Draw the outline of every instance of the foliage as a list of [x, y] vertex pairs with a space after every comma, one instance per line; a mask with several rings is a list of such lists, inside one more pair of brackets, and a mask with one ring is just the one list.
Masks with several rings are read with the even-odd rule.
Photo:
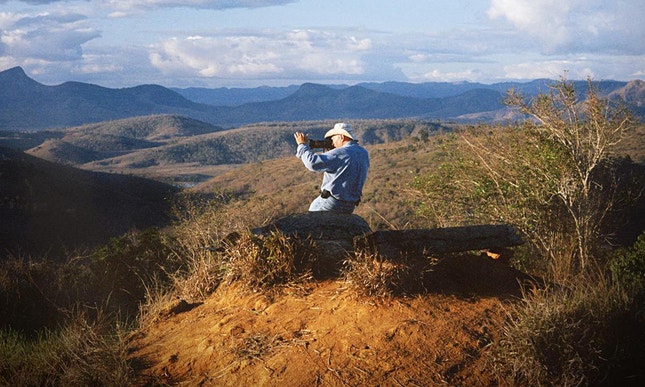
[[114, 238], [106, 245], [94, 251], [90, 257], [90, 268], [95, 278], [95, 287], [105, 298], [106, 306], [113, 310], [119, 310], [126, 315], [133, 316], [137, 314], [139, 305], [143, 300], [146, 294], [146, 285], [154, 278], [160, 279], [164, 282], [169, 282], [168, 273], [172, 273], [179, 268], [180, 262], [174, 259], [170, 246], [172, 242], [167, 240], [166, 236], [155, 229], [150, 229], [138, 233], [134, 232], [129, 233], [120, 238]]
[[565, 287], [527, 290], [520, 303], [511, 305], [508, 322], [503, 329], [503, 338], [494, 344], [492, 351], [501, 380], [505, 380], [511, 385], [596, 385], [600, 384], [619, 385], [626, 383], [631, 378], [639, 379], [643, 377], [641, 366], [643, 360], [642, 343], [645, 338], [643, 333], [642, 300], [633, 297], [601, 276], [593, 276]]
[[619, 250], [609, 262], [609, 267], [615, 281], [629, 288], [633, 288], [645, 290], [645, 233], [642, 233], [637, 239], [634, 245], [627, 249]]
[[617, 171], [621, 163], [608, 157], [611, 148], [631, 124], [628, 113], [619, 107], [614, 107], [599, 98], [590, 84], [587, 100], [579, 105], [570, 82], [562, 81], [553, 86], [551, 94], [538, 96], [531, 102], [524, 102], [520, 95], [510, 92], [508, 103], [537, 118], [538, 122], [529, 121], [519, 126], [500, 128], [476, 127], [461, 131], [444, 144], [444, 154], [439, 167], [431, 173], [418, 176], [412, 185], [421, 196], [420, 213], [439, 226], [485, 222], [510, 223], [518, 227], [526, 236], [531, 250], [525, 256], [548, 257], [549, 267], [526, 261], [526, 266], [543, 272], [547, 267], [555, 278], [562, 278], [587, 270], [593, 253], [599, 250], [600, 236], [608, 214], [617, 209], [619, 194], [624, 195], [635, 187], [620, 181]]
[[123, 338], [126, 328], [102, 315], [90, 318], [82, 313], [78, 313], [67, 321], [63, 327], [55, 331], [47, 330], [41, 333], [35, 338], [11, 329], [0, 330], [0, 385], [29, 386], [83, 385], [104, 386], [115, 386], [131, 384], [134, 378], [133, 370], [127, 359], [127, 349]]
[[128, 328], [122, 324], [137, 316], [139, 306], [148, 295], [147, 291], [154, 281], [167, 288], [169, 280], [167, 273], [177, 267], [170, 254], [169, 241], [157, 230], [152, 229], [137, 233], [132, 232], [114, 240], [86, 256], [75, 256], [63, 263], [44, 259], [38, 260], [10, 257], [0, 261], [0, 306], [3, 312], [0, 322], [0, 385], [92, 385], [107, 386], [132, 384], [133, 370], [127, 359], [126, 341], [123, 336]]
[[563, 79], [552, 87], [550, 93], [539, 95], [527, 103], [522, 96], [512, 91], [509, 94], [507, 103], [534, 118], [538, 122], [534, 129], [561, 149], [561, 156], [556, 160], [566, 166], [561, 175], [552, 180], [557, 186], [554, 193], [566, 210], [573, 225], [577, 251], [577, 262], [583, 271], [588, 265], [598, 239], [600, 227], [613, 202], [600, 192], [605, 188], [597, 184], [593, 174], [607, 158], [611, 149], [622, 140], [624, 132], [634, 124], [630, 114], [624, 107], [611, 105], [608, 101], [602, 99], [589, 79], [586, 100], [579, 103], [573, 83]]
[[170, 280], [168, 273], [178, 269], [178, 262], [174, 260], [169, 247], [170, 241], [155, 228], [138, 233], [132, 232], [114, 240], [86, 256], [75, 255], [63, 263], [45, 259], [37, 260], [10, 256], [0, 261], [0, 306], [4, 312], [0, 318], [0, 325], [31, 334], [46, 328], [54, 328], [70, 317], [74, 310], [80, 308], [92, 316], [97, 307], [104, 309], [109, 313], [119, 314], [125, 319], [137, 316], [139, 304], [145, 299], [146, 287], [153, 279], [168, 284]]
[[31, 334], [45, 327], [53, 328], [67, 317], [68, 311], [78, 303], [90, 303], [94, 305], [101, 303], [91, 286], [95, 283], [92, 273], [84, 265], [80, 265], [78, 260], [71, 261], [67, 264], [62, 264], [46, 259], [38, 261], [30, 260], [24, 257], [16, 257], [10, 256], [0, 260], [0, 308], [3, 312], [0, 316], [0, 327], [18, 330]]

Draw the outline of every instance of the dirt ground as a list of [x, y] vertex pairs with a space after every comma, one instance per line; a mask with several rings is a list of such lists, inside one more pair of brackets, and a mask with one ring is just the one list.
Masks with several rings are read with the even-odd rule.
[[520, 283], [527, 280], [527, 276], [487, 257], [473, 255], [448, 258], [438, 264], [430, 280], [435, 285], [422, 294], [385, 300], [361, 296], [344, 279], [335, 279], [288, 287], [269, 293], [253, 293], [232, 285], [223, 285], [204, 303], [191, 305], [177, 303], [176, 313], [161, 315], [157, 322], [134, 336], [130, 344], [131, 357], [139, 369], [142, 385], [161, 385], [310, 386], [427, 386], [432, 385], [477, 386], [499, 385], [487, 355], [488, 345], [499, 337], [502, 325], [507, 316], [505, 306], [520, 295]]

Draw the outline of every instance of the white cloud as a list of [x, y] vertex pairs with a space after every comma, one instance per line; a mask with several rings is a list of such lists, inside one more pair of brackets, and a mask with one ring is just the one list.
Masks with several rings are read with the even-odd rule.
[[569, 79], [577, 79], [596, 78], [596, 73], [589, 67], [589, 63], [583, 59], [581, 60], [558, 60], [530, 62], [521, 63], [504, 66], [505, 77], [512, 79], [537, 79], [541, 78], [556, 79], [564, 75]]
[[639, 16], [645, 14], [645, 3], [641, 0], [625, 0], [614, 2], [599, 0], [491, 0], [491, 5], [487, 13], [492, 20], [500, 19], [508, 21], [520, 34], [526, 34], [534, 38], [543, 52], [550, 55], [565, 53], [610, 51], [633, 54], [641, 54], [645, 52], [643, 41], [645, 37], [644, 28]]
[[338, 18], [317, 15], [315, 2], [284, 0], [112, 0], [0, 1], [5, 6], [0, 13], [0, 70], [17, 65], [23, 66], [29, 74], [42, 74], [41, 82], [62, 81], [72, 79], [113, 86], [125, 86], [147, 82], [172, 86], [197, 85], [202, 86], [276, 84], [295, 82], [426, 81], [447, 81], [464, 80], [486, 82], [512, 78], [559, 77], [566, 69], [571, 77], [595, 76], [605, 79], [628, 79], [642, 76], [645, 66], [645, 28], [639, 17], [645, 13], [645, 0], [622, 0], [615, 2], [599, 0], [489, 0], [490, 7], [476, 6], [477, 15], [466, 23], [453, 4], [449, 6], [453, 13], [447, 15], [438, 1], [436, 18], [441, 18], [443, 28], [427, 22], [427, 15], [419, 15], [419, 20], [405, 21], [391, 12], [399, 6], [374, 1], [374, 25], [370, 16], [355, 17], [356, 2], [338, 2]]
[[18, 61], [26, 59], [40, 59], [48, 61], [63, 61], [79, 59], [83, 56], [81, 45], [100, 36], [100, 32], [91, 27], [84, 16], [72, 13], [45, 13], [30, 16], [18, 14], [3, 14], [0, 18], [0, 25], [2, 29], [0, 33], [0, 42], [2, 55], [14, 58]]
[[222, 36], [215, 35], [207, 36], [191, 36], [183, 38], [171, 38], [153, 46], [151, 50], [150, 59], [153, 65], [167, 75], [175, 73], [190, 74], [200, 77], [231, 77], [254, 78], [273, 75], [286, 76], [293, 74], [327, 75], [332, 74], [360, 74], [364, 72], [361, 55], [372, 46], [369, 39], [315, 30], [294, 30], [285, 32], [266, 32], [262, 34], [242, 34]]

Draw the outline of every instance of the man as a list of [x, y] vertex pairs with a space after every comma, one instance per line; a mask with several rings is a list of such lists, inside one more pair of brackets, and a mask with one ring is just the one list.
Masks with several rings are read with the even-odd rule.
[[330, 138], [334, 148], [323, 153], [314, 153], [310, 148], [308, 135], [300, 132], [295, 132], [294, 137], [298, 145], [296, 156], [301, 159], [306, 168], [315, 172], [324, 172], [321, 188], [321, 194], [310, 204], [309, 211], [330, 211], [351, 214], [360, 201], [364, 184], [366, 180], [370, 162], [367, 150], [358, 145], [356, 138], [350, 125], [346, 123], [338, 123], [325, 134], [325, 139]]

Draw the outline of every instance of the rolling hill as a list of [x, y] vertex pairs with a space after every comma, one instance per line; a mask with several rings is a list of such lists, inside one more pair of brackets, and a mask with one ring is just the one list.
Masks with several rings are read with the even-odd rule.
[[[234, 129], [224, 130], [196, 121], [174, 116], [152, 116], [120, 120], [97, 124], [92, 124], [52, 133], [52, 137], [25, 152], [29, 154], [51, 161], [96, 171], [125, 173], [154, 178], [174, 183], [203, 181], [236, 165], [259, 162], [291, 155], [295, 152], [293, 133], [297, 130], [306, 131], [313, 138], [322, 138], [325, 132], [333, 126], [333, 121], [284, 122], [249, 125]], [[450, 126], [422, 120], [361, 120], [354, 122], [355, 129], [363, 144], [376, 144], [399, 140], [411, 136], [428, 136], [439, 130], [451, 130]], [[25, 133], [25, 136], [37, 136], [42, 139], [43, 132]], [[9, 137], [9, 141], [15, 141], [15, 137]], [[159, 133], [167, 134], [160, 138]]]
[[[153, 115], [91, 124], [50, 132], [52, 136], [30, 150], [29, 154], [51, 161], [67, 164], [77, 165], [131, 153], [139, 150], [160, 147], [170, 142], [185, 138], [195, 138], [200, 135], [222, 131], [222, 128], [199, 121], [181, 116], [169, 115]], [[42, 139], [43, 131], [37, 135]], [[27, 137], [33, 134], [26, 134]]]

